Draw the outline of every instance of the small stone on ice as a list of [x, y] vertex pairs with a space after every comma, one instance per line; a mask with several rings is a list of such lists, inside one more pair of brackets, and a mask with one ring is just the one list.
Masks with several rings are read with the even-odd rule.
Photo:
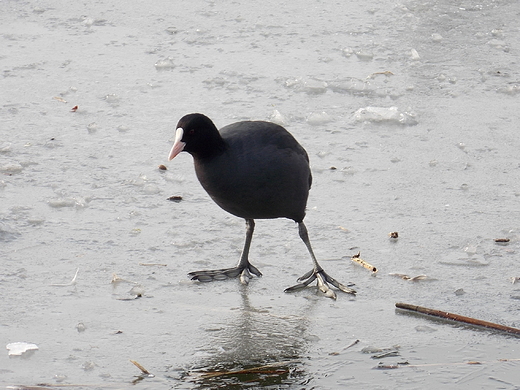
[[454, 292], [456, 296], [460, 296], [465, 294], [465, 291], [461, 288], [458, 289], [454, 291], [456, 292]]
[[78, 323], [76, 326], [77, 331], [80, 333], [85, 331], [86, 330], [86, 326], [82, 323]]
[[140, 297], [143, 296], [144, 292], [144, 288], [142, 286], [138, 285], [136, 286], [135, 286], [130, 290], [130, 294], [136, 296], [136, 297]]
[[96, 366], [95, 362], [87, 361], [82, 364], [83, 371], [92, 371]]
[[165, 29], [165, 32], [171, 35], [174, 35], [178, 33], [178, 32], [177, 28], [172, 26], [173, 27], [169, 27]]

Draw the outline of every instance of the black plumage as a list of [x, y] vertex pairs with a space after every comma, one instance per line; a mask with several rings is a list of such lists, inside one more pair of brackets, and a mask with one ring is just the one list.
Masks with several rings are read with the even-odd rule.
[[318, 286], [326, 295], [335, 298], [335, 293], [328, 287], [327, 282], [348, 293], [355, 293], [326, 274], [316, 260], [308, 236], [307, 230], [303, 222], [307, 200], [312, 181], [308, 156], [305, 150], [287, 130], [274, 123], [262, 121], [245, 121], [234, 123], [224, 127], [219, 131], [209, 118], [201, 114], [190, 114], [185, 116], [178, 122], [175, 140], [169, 156], [170, 161], [183, 150], [193, 155], [196, 174], [204, 189], [219, 206], [228, 212], [246, 220], [246, 241], [238, 266], [231, 268], [207, 271], [197, 271], [189, 274], [192, 279], [204, 281], [240, 276], [242, 283], [247, 283], [252, 274], [261, 276], [260, 272], [249, 263], [248, 255], [254, 228], [254, 220], [285, 217], [298, 223], [300, 236], [306, 245], [313, 260], [314, 266], [312, 270], [300, 278], [301, 283], [285, 290], [292, 291], [305, 287], [314, 280], [318, 279]]

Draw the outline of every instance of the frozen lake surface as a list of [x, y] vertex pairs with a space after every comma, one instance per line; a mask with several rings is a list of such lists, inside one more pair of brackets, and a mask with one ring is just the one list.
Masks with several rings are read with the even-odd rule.
[[[422, 389], [427, 388], [520, 389], [520, 349], [518, 337], [396, 311], [396, 301], [419, 305], [520, 328], [520, 311], [520, 259], [520, 100], [520, 3], [516, 0], [451, 1], [435, 0], [390, 2], [360, 1], [223, 2], [194, 0], [169, 2], [109, 1], [86, 2], [1, 0], [0, 9], [0, 279], [4, 295], [0, 305], [0, 346], [24, 341], [39, 347], [19, 356], [0, 355], [0, 386], [69, 385], [75, 388], [102, 388], [168, 389], [225, 388]], [[258, 219], [250, 259], [265, 275], [243, 286], [236, 280], [202, 284], [187, 280], [189, 271], [235, 266], [244, 240], [244, 222], [216, 207], [196, 179], [191, 156], [185, 153], [166, 163], [178, 119], [189, 112], [204, 112], [220, 127], [242, 119], [272, 120], [284, 125], [309, 152], [314, 179], [305, 219], [317, 257], [328, 272], [342, 283], [354, 282], [358, 296], [339, 294], [336, 301], [317, 295], [315, 287], [291, 295], [282, 292], [312, 266], [293, 221]], [[203, 378], [202, 374], [264, 366], [259, 372]], [[375, 276], [349, 259], [357, 253], [379, 270]], [[136, 360], [155, 376], [144, 378], [130, 360]], [[427, 277], [411, 282], [391, 273]], [[173, 195], [183, 197], [179, 203], [166, 200]], [[397, 230], [397, 240], [387, 234]]]

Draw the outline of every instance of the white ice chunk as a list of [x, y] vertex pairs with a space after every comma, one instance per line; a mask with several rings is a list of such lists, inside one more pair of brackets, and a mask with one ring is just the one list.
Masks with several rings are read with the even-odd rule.
[[161, 59], [156, 62], [155, 65], [156, 70], [161, 71], [170, 70], [176, 67], [175, 66], [175, 65], [172, 58], [170, 57], [166, 57], [168, 58]]
[[285, 87], [312, 95], [321, 94], [326, 92], [328, 87], [328, 83], [322, 80], [311, 78], [290, 78], [286, 79], [284, 83]]
[[94, 133], [98, 130], [98, 126], [96, 122], [92, 122], [87, 125], [87, 129], [89, 133]]
[[271, 115], [269, 116], [269, 120], [272, 122], [282, 126], [285, 126], [288, 122], [284, 115], [279, 112], [279, 111], [275, 109]]
[[436, 33], [433, 33], [431, 36], [433, 42], [441, 42], [443, 38], [440, 34]]
[[359, 50], [355, 52], [355, 53], [358, 59], [364, 61], [370, 61], [373, 59], [374, 55], [371, 51], [363, 50]]
[[354, 50], [351, 48], [345, 48], [341, 50], [343, 51], [342, 52], [343, 56], [347, 57], [347, 58], [352, 56], [353, 53], [354, 55]]
[[33, 350], [37, 350], [39, 349], [37, 345], [35, 344], [23, 342], [13, 342], [15, 343], [10, 343], [6, 345], [6, 348], [9, 352], [8, 353], [9, 356], [19, 356], [28, 351]]
[[50, 207], [55, 208], [59, 208], [74, 207], [80, 209], [87, 207], [92, 199], [89, 197], [85, 198], [79, 197], [61, 197], [63, 198], [52, 199], [47, 202]]
[[303, 83], [303, 91], [309, 94], [318, 94], [325, 93], [327, 89], [328, 84], [324, 81], [313, 79], [306, 79]]
[[376, 107], [368, 106], [357, 110], [354, 114], [354, 120], [358, 122], [362, 122], [385, 123], [383, 122], [405, 125], [416, 125], [417, 121], [414, 114], [409, 111], [401, 111], [395, 106], [387, 108], [385, 107]]
[[13, 145], [9, 142], [4, 142], [0, 143], [0, 153], [6, 153], [11, 151], [11, 145]]
[[333, 121], [333, 120], [330, 115], [325, 112], [313, 112], [308, 115], [306, 119], [307, 123], [314, 126], [318, 126]]
[[23, 169], [22, 165], [18, 163], [7, 163], [7, 164], [0, 166], [0, 172], [8, 174], [12, 174], [21, 172]]
[[497, 92], [502, 93], [513, 96], [519, 94], [520, 92], [520, 84], [516, 83], [512, 83], [502, 87], [498, 88], [497, 91]]
[[117, 94], [113, 94], [113, 93], [111, 94], [107, 94], [104, 99], [105, 99], [106, 102], [112, 105], [118, 105], [120, 102], [121, 98]]

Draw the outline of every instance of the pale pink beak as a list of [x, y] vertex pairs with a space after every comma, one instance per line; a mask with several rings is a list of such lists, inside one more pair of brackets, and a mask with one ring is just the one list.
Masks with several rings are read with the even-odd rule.
[[170, 161], [171, 160], [175, 157], [181, 152], [182, 152], [186, 144], [186, 143], [181, 141], [184, 132], [182, 128], [177, 128], [174, 143], [171, 150], [169, 154], [168, 160]]

